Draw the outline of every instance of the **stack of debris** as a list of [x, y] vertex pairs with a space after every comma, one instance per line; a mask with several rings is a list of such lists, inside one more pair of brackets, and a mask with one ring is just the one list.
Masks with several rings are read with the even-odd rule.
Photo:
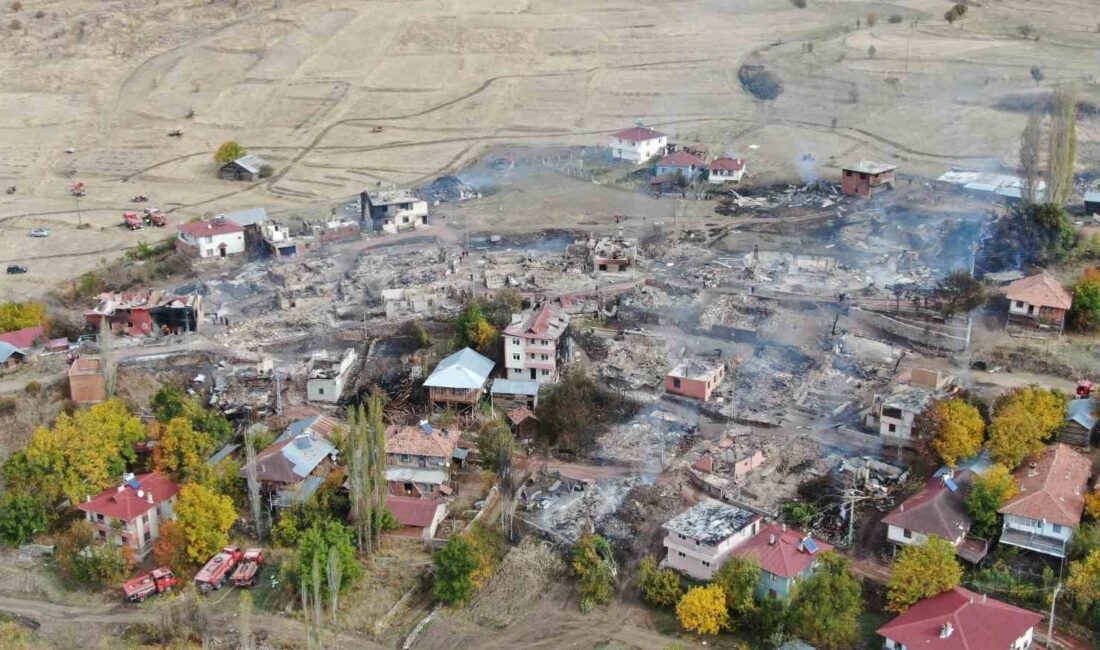
[[658, 388], [669, 365], [668, 355], [664, 338], [639, 333], [622, 335], [614, 340], [610, 345], [607, 359], [601, 365], [600, 374], [611, 386], [633, 391], [637, 391], [643, 388], [653, 390]]
[[447, 175], [436, 179], [419, 193], [429, 201], [434, 203], [447, 202], [459, 202], [474, 198], [481, 198], [481, 193], [455, 176]]

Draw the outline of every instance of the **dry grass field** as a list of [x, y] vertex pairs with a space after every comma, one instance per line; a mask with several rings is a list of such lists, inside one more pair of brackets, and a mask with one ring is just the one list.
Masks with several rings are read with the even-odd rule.
[[[23, 0], [17, 12], [7, 0], [0, 10], [0, 186], [18, 188], [14, 195], [0, 194], [0, 262], [28, 264], [27, 276], [0, 276], [0, 300], [29, 295], [90, 269], [140, 240], [171, 234], [122, 230], [120, 214], [133, 194], [145, 194], [177, 222], [204, 214], [258, 205], [291, 210], [322, 210], [366, 185], [414, 183], [461, 168], [490, 149], [600, 143], [608, 132], [642, 120], [683, 140], [703, 140], [716, 150], [745, 152], [759, 176], [797, 179], [794, 160], [813, 152], [823, 176], [835, 175], [838, 162], [863, 157], [897, 161], [909, 172], [934, 176], [952, 164], [989, 167], [1013, 164], [1024, 113], [998, 109], [1007, 96], [1041, 93], [1059, 80], [1076, 80], [1084, 99], [1097, 100], [1100, 8], [1094, 0], [985, 0], [954, 26], [944, 21], [945, 0], [864, 1], [810, 0], [803, 10], [784, 0], [101, 0]], [[253, 185], [215, 180], [212, 151], [231, 138], [274, 163], [275, 176]], [[739, 84], [738, 71], [746, 62], [774, 72], [785, 90], [768, 103], [752, 96]], [[1100, 123], [1092, 116], [1079, 126], [1081, 166], [1095, 165], [1100, 149]], [[570, 226], [584, 205], [564, 213], [550, 209], [538, 227]], [[67, 186], [78, 179], [89, 186], [78, 212]], [[50, 227], [51, 237], [34, 241], [26, 233], [35, 226]], [[1044, 72], [1040, 85], [1028, 73], [1035, 65]], [[93, 228], [75, 230], [79, 218]]]

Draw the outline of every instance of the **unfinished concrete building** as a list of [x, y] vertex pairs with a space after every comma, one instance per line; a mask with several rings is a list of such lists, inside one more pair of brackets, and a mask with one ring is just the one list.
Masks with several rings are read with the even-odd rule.
[[873, 161], [860, 161], [853, 164], [847, 165], [842, 168], [842, 178], [841, 187], [844, 194], [856, 196], [869, 197], [880, 192], [893, 188], [897, 166]]
[[339, 360], [330, 360], [326, 354], [311, 359], [307, 384], [307, 397], [308, 401], [335, 403], [339, 402], [359, 355], [353, 348], [348, 348]]
[[665, 392], [705, 402], [710, 400], [712, 394], [725, 378], [725, 364], [717, 363], [712, 365], [693, 360], [689, 360], [679, 364], [668, 373], [665, 378]]
[[69, 369], [68, 375], [70, 390], [70, 398], [78, 404], [92, 404], [101, 402], [106, 400], [106, 376], [102, 360], [98, 357], [82, 357], [75, 360]]
[[589, 253], [589, 268], [594, 271], [603, 272], [624, 272], [632, 269], [637, 261], [637, 239], [623, 237], [621, 233], [617, 235], [596, 239], [589, 237], [586, 242]]
[[393, 190], [364, 191], [360, 193], [360, 221], [365, 222], [370, 219], [371, 227], [375, 232], [391, 234], [407, 230], [426, 228], [429, 224], [428, 203], [407, 189]]

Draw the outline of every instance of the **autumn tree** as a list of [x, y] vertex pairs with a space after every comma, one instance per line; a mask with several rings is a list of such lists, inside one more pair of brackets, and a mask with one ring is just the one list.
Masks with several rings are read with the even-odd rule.
[[159, 525], [158, 536], [154, 543], [152, 552], [155, 563], [159, 566], [168, 566], [178, 575], [182, 574], [193, 562], [188, 557], [186, 551], [187, 542], [182, 528], [177, 521], [167, 521]]
[[679, 575], [673, 570], [668, 568], [660, 569], [657, 562], [653, 556], [646, 556], [641, 562], [638, 570], [640, 586], [645, 600], [651, 604], [660, 607], [675, 607], [684, 592]]
[[1082, 607], [1087, 608], [1096, 602], [1100, 601], [1100, 551], [1093, 551], [1083, 560], [1071, 563], [1069, 569], [1070, 574], [1066, 584], [1068, 590]]
[[1075, 86], [1069, 84], [1059, 84], [1054, 91], [1052, 101], [1052, 110], [1049, 140], [1046, 202], [1062, 207], [1069, 199], [1074, 189], [1074, 173], [1077, 146], [1076, 125], [1078, 105]]
[[177, 416], [166, 424], [157, 426], [154, 437], [157, 443], [154, 449], [154, 460], [159, 471], [170, 473], [178, 472], [186, 479], [196, 479], [198, 474], [205, 466], [205, 462], [214, 449], [214, 443], [210, 436], [193, 428], [191, 420], [184, 416]]
[[482, 588], [495, 571], [503, 558], [505, 550], [503, 535], [501, 529], [479, 522], [474, 523], [467, 532], [462, 533], [469, 542], [473, 556], [477, 562], [477, 566], [472, 573], [471, 577], [477, 590]]
[[0, 332], [8, 332], [36, 326], [48, 324], [45, 305], [37, 302], [5, 302], [0, 305]]
[[49, 499], [68, 498], [73, 503], [78, 503], [119, 481], [121, 476], [135, 459], [133, 444], [147, 438], [146, 430], [140, 419], [132, 415], [124, 403], [115, 398], [70, 415], [61, 413], [51, 428], [41, 427], [35, 431], [26, 452], [26, 460], [32, 471], [40, 472], [52, 478], [43, 485]]
[[608, 604], [613, 598], [617, 571], [610, 543], [601, 536], [589, 533], [582, 536], [574, 547], [572, 557], [572, 568], [579, 582], [581, 599], [580, 603], [583, 611], [588, 611], [596, 606]]
[[676, 607], [677, 617], [682, 627], [686, 630], [704, 635], [717, 635], [719, 631], [729, 626], [729, 617], [726, 606], [726, 598], [721, 586], [714, 584], [693, 587], [683, 595]]
[[1100, 329], [1100, 271], [1096, 268], [1087, 268], [1074, 286], [1072, 307], [1069, 313], [1069, 322], [1075, 330], [1091, 332]]
[[[1031, 111], [1024, 129], [1021, 134], [1019, 155], [1024, 185], [1023, 192], [1025, 203], [1035, 203], [1037, 199], [1040, 176], [1041, 143], [1042, 131], [1042, 115], [1039, 109]], [[1037, 66], [1033, 71], [1033, 75], [1038, 70]]]
[[456, 323], [456, 347], [461, 348], [469, 347], [482, 353], [487, 353], [491, 351], [498, 339], [499, 332], [489, 322], [482, 310], [480, 303], [473, 299], [460, 314]]
[[510, 457], [514, 454], [515, 442], [514, 437], [510, 429], [501, 417], [496, 417], [485, 421], [479, 430], [476, 440], [478, 454], [482, 467], [490, 471], [498, 472], [498, 460], [505, 456]]
[[1094, 520], [1100, 520], [1100, 485], [1086, 494], [1084, 498], [1085, 513]]
[[907, 546], [901, 550], [894, 561], [893, 572], [888, 588], [887, 610], [900, 613], [921, 599], [938, 595], [959, 585], [962, 577], [962, 568], [957, 560], [955, 547], [948, 541], [933, 534], [924, 544]]
[[183, 531], [186, 555], [189, 560], [195, 562], [204, 562], [228, 543], [228, 531], [236, 519], [236, 513], [231, 498], [220, 495], [197, 483], [187, 483], [182, 486], [175, 509], [178, 523]]
[[1058, 391], [1045, 389], [1035, 385], [1013, 389], [1000, 396], [994, 405], [993, 416], [986, 445], [994, 459], [1012, 469], [1018, 467], [1025, 458], [1042, 451], [1045, 441], [1064, 424], [1067, 403], [1065, 396]]
[[805, 639], [817, 647], [826, 650], [855, 647], [859, 632], [859, 619], [863, 610], [862, 590], [859, 582], [851, 572], [848, 560], [835, 552], [829, 551], [821, 555], [813, 575], [797, 583], [792, 596], [788, 614], [791, 632]]
[[995, 464], [984, 474], [975, 478], [972, 489], [964, 501], [965, 508], [972, 521], [971, 532], [976, 535], [987, 539], [997, 535], [1000, 530], [998, 511], [1006, 502], [1017, 494], [1019, 489], [1015, 479], [1004, 465]]
[[224, 165], [240, 158], [248, 153], [240, 144], [235, 141], [227, 141], [222, 143], [214, 154], [214, 158], [219, 165]]
[[436, 598], [448, 605], [456, 605], [464, 603], [473, 593], [475, 588], [472, 575], [478, 564], [470, 544], [462, 535], [451, 536], [443, 547], [433, 555], [434, 575], [434, 583], [433, 592]]
[[96, 533], [89, 521], [81, 519], [74, 522], [71, 527], [57, 538], [54, 555], [56, 563], [61, 573], [68, 579], [79, 584], [100, 587], [116, 584], [128, 574], [133, 563], [133, 553], [131, 548], [110, 543], [103, 544], [95, 543]]
[[950, 467], [955, 467], [959, 460], [973, 456], [981, 451], [985, 430], [985, 422], [977, 408], [961, 399], [955, 398], [935, 401], [925, 408], [914, 423], [914, 429], [929, 437], [930, 446], [944, 463]]
[[761, 577], [761, 569], [757, 564], [749, 560], [734, 556], [724, 563], [714, 576], [712, 582], [722, 587], [725, 596], [727, 608], [732, 617], [741, 617], [751, 612], [755, 607], [755, 591]]

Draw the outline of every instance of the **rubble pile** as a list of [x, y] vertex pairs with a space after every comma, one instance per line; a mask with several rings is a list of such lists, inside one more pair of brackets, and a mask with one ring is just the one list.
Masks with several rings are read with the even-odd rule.
[[[730, 197], [722, 201], [720, 206], [715, 210], [720, 214], [730, 214], [739, 210], [771, 211], [781, 208], [805, 208], [824, 209], [833, 208], [843, 201], [838, 185], [822, 181], [816, 181], [802, 185], [779, 185], [764, 189], [750, 196], [748, 192], [729, 191]], [[837, 207], [836, 212], [842, 212]]]
[[699, 316], [699, 324], [702, 329], [709, 330], [717, 325], [736, 329], [751, 330], [757, 330], [773, 311], [767, 306], [767, 302], [749, 295], [742, 295], [727, 294], [705, 301]]
[[697, 432], [697, 426], [672, 413], [658, 409], [640, 415], [628, 422], [612, 426], [599, 437], [595, 454], [597, 460], [639, 467], [647, 478], [653, 479], [675, 459], [681, 446]]
[[770, 345], [758, 347], [752, 357], [738, 366], [734, 373], [734, 382], [724, 382], [720, 388], [722, 399], [719, 408], [722, 413], [730, 417], [762, 423], [778, 425], [782, 423], [783, 417], [805, 389], [805, 383], [808, 373], [815, 364], [815, 360], [790, 346]]
[[480, 197], [482, 194], [456, 176], [448, 175], [436, 179], [426, 187], [419, 191], [420, 196], [431, 202], [457, 202]]
[[573, 543], [583, 534], [595, 529], [599, 529], [617, 512], [629, 490], [642, 479], [635, 476], [590, 482], [582, 489], [569, 490], [558, 481], [558, 487], [551, 486], [546, 492], [532, 497], [531, 501], [536, 505], [536, 512], [525, 517], [534, 525], [560, 539]]
[[611, 386], [634, 391], [644, 388], [655, 389], [661, 382], [670, 365], [665, 340], [654, 336], [638, 334], [626, 334], [612, 341], [610, 345], [607, 358], [600, 366], [600, 374]]

